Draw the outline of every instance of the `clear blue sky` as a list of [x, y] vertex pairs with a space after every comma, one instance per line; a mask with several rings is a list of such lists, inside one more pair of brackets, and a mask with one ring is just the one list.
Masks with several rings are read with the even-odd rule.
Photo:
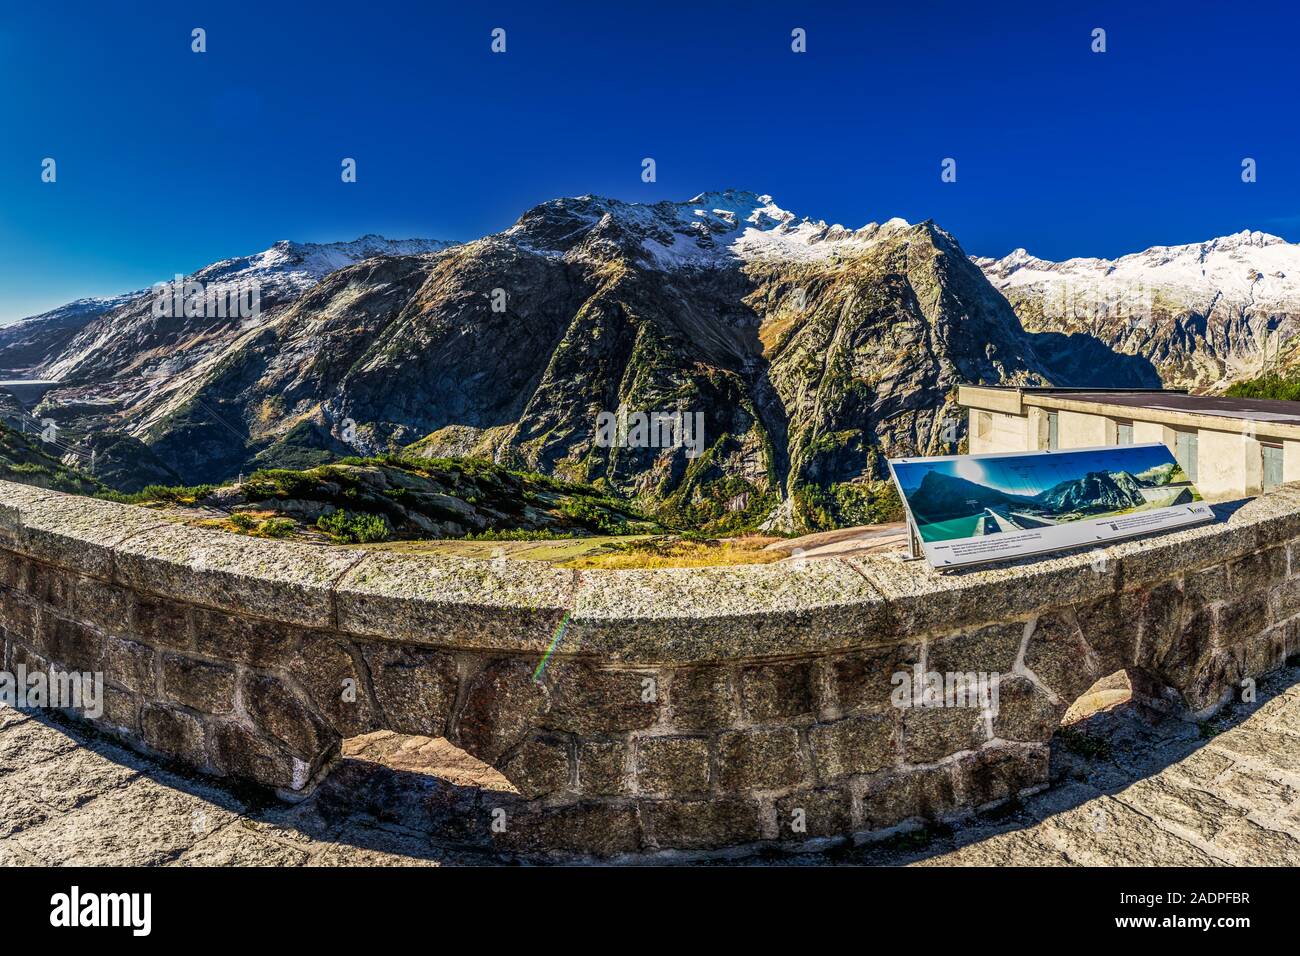
[[[896, 216], [937, 220], [973, 254], [1001, 255], [1020, 245], [1041, 256], [1112, 255], [1256, 228], [1300, 240], [1300, 76], [1295, 69], [1300, 17], [1282, 4], [1124, 3], [741, 3], [508, 3], [303, 3], [8, 3], [0, 21], [0, 322], [86, 295], [124, 291], [283, 239], [331, 241], [375, 231], [391, 237], [473, 238], [508, 226], [525, 208], [549, 198], [593, 192], [631, 200], [685, 199], [701, 191], [731, 186], [770, 193], [791, 212], [852, 226]], [[1242, 184], [1239, 165], [1246, 155], [1259, 161], [1259, 182]], [[658, 182], [642, 184], [639, 161], [649, 155], [658, 163]], [[341, 158], [357, 158], [358, 183], [340, 182]], [[208, 53], [190, 53], [190, 30], [207, 29]], [[507, 29], [508, 53], [490, 53], [490, 30]], [[808, 53], [789, 51], [794, 26], [808, 30]], [[39, 181], [44, 156], [58, 160], [58, 183]], [[1107, 29], [1108, 53], [1090, 52], [1092, 28]], [[957, 159], [958, 182], [940, 183], [940, 161]]]

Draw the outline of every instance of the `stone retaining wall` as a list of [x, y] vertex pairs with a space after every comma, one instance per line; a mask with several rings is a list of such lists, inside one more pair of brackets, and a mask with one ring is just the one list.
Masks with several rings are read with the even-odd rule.
[[[1123, 668], [1149, 701], [1198, 719], [1216, 710], [1247, 679], [1275, 669], [1300, 646], [1300, 485], [1281, 487], [1212, 525], [1064, 557], [943, 575], [891, 556], [735, 568], [573, 572], [525, 562], [454, 560], [376, 551], [319, 548], [183, 527], [152, 511], [0, 482], [0, 627], [6, 668], [96, 671], [106, 677], [105, 710], [96, 723], [139, 749], [166, 755], [206, 773], [247, 780], [290, 797], [308, 792], [330, 768], [343, 738], [378, 729], [446, 738], [502, 772], [520, 792], [438, 791], [459, 808], [460, 832], [441, 836], [512, 851], [617, 855], [817, 842], [958, 816], [1046, 785], [1049, 741], [1065, 709], [1097, 679]], [[1002, 678], [996, 717], [971, 707], [901, 708], [891, 702], [896, 676], [921, 671], [998, 673]]]

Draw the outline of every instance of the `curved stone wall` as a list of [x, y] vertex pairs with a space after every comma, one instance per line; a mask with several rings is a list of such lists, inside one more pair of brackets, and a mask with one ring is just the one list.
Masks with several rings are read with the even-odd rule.
[[[259, 540], [177, 525], [156, 512], [0, 482], [0, 623], [5, 667], [103, 672], [106, 683], [102, 729], [210, 774], [252, 781], [288, 797], [307, 793], [330, 768], [343, 738], [374, 730], [445, 737], [497, 768], [518, 788], [518, 795], [448, 792], [458, 805], [459, 832], [442, 837], [511, 851], [613, 855], [773, 844], [801, 845], [954, 817], [1046, 785], [1049, 740], [1066, 708], [1098, 678], [1126, 668], [1137, 691], [1154, 703], [1199, 719], [1223, 704], [1244, 680], [1272, 670], [1300, 648], [1300, 486], [1284, 486], [1207, 526], [1062, 557], [942, 575], [892, 556], [729, 568], [578, 572], [522, 562], [456, 560]], [[974, 707], [900, 707], [895, 695], [902, 676], [930, 673], [1000, 675], [997, 714]]]

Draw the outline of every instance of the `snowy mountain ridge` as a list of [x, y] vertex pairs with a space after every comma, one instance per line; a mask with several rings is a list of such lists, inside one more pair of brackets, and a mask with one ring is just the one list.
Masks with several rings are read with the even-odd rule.
[[515, 225], [498, 235], [530, 251], [554, 257], [588, 260], [616, 247], [631, 253], [641, 266], [664, 271], [685, 268], [713, 268], [758, 260], [814, 260], [828, 258], [854, 244], [861, 247], [911, 225], [898, 217], [881, 224], [872, 222], [857, 230], [800, 217], [778, 206], [770, 195], [730, 189], [702, 193], [684, 202], [633, 203], [590, 195], [546, 201], [528, 212]]
[[1141, 286], [1189, 301], [1221, 295], [1252, 302], [1300, 302], [1300, 245], [1261, 231], [1246, 230], [1200, 243], [1154, 247], [1113, 259], [1080, 257], [1057, 262], [1041, 259], [1020, 248], [999, 259], [972, 257], [999, 290], [1034, 288], [1047, 291], [1069, 284], [1080, 291], [1092, 286], [1130, 287]]

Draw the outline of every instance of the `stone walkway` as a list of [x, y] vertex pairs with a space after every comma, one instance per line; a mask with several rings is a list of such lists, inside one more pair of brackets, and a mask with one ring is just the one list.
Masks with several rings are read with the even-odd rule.
[[[350, 742], [343, 762], [311, 799], [290, 808], [201, 779], [183, 776], [70, 724], [0, 706], [0, 865], [476, 865], [504, 862], [495, 857], [438, 846], [426, 834], [455, 832], [456, 824], [510, 785], [499, 775], [441, 741], [379, 733]], [[1196, 725], [1165, 719], [1127, 704], [1079, 722], [1054, 745], [1055, 786], [1023, 803], [954, 828], [900, 834], [882, 843], [795, 855], [772, 851], [740, 861], [750, 865], [918, 864], [923, 865], [1300, 865], [1300, 668], [1289, 668], [1260, 686], [1256, 704], [1239, 704], [1211, 724]]]

